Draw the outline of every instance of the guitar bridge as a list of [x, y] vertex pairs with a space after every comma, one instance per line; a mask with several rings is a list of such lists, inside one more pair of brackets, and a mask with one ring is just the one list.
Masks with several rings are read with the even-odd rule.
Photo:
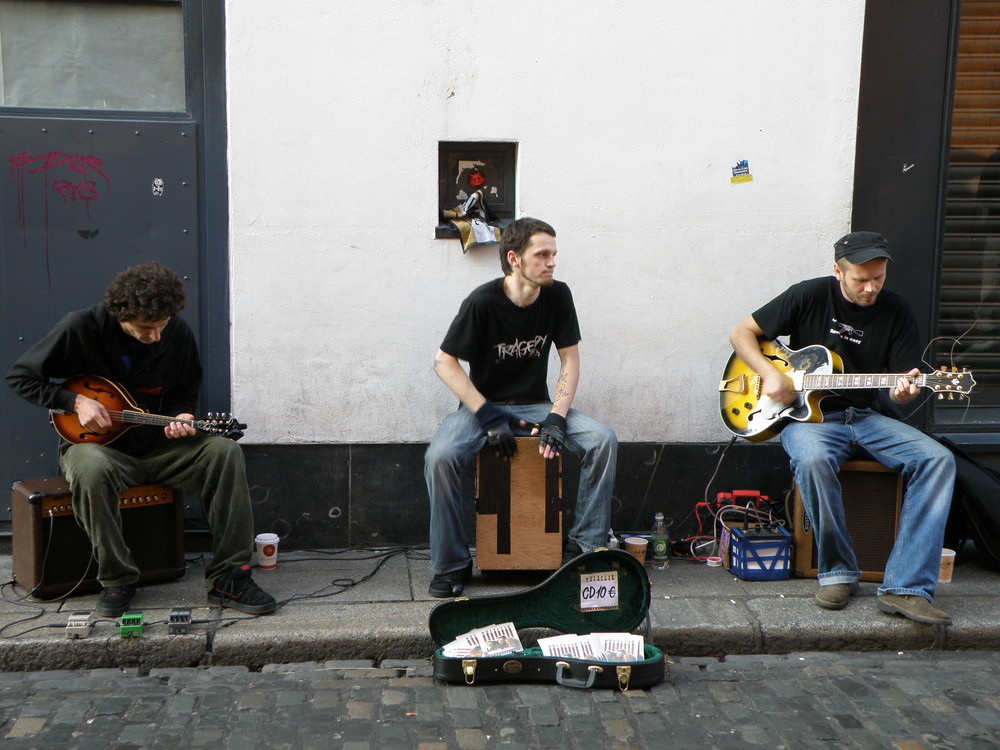
[[718, 389], [721, 392], [742, 393], [746, 393], [746, 381], [744, 373], [735, 377], [720, 381]]

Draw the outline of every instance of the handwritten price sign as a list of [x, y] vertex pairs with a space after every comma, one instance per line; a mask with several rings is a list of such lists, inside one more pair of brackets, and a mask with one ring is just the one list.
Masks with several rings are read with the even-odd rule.
[[580, 605], [581, 610], [607, 610], [619, 608], [618, 597], [618, 571], [581, 574]]

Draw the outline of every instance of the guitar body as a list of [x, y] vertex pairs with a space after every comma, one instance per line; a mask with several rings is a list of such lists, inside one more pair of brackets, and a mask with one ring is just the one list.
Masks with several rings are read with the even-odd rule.
[[[62, 383], [62, 387], [72, 392], [98, 401], [110, 412], [120, 412], [133, 411], [139, 413], [146, 413], [143, 409], [134, 403], [129, 394], [116, 383], [100, 376], [80, 375], [68, 379]], [[102, 432], [92, 432], [85, 429], [80, 423], [76, 413], [64, 413], [50, 412], [50, 419], [54, 428], [63, 439], [73, 443], [94, 443], [104, 445], [109, 444], [135, 425], [114, 421], [111, 427]]]
[[[830, 393], [823, 391], [809, 391], [799, 392], [795, 401], [787, 405], [779, 403], [762, 394], [760, 376], [734, 353], [729, 359], [719, 386], [721, 416], [728, 429], [738, 436], [758, 442], [773, 438], [791, 420], [803, 422], [822, 422], [822, 413], [819, 408], [820, 401]], [[763, 340], [759, 344], [763, 354], [771, 360], [775, 367], [796, 382], [801, 382], [801, 374], [832, 374], [844, 371], [840, 356], [819, 344], [792, 351], [779, 342]]]
[[101, 432], [92, 432], [82, 426], [76, 414], [50, 411], [50, 420], [57, 433], [64, 439], [72, 443], [93, 443], [104, 445], [111, 443], [129, 429], [139, 425], [164, 426], [176, 422], [186, 423], [203, 433], [239, 440], [247, 424], [241, 423], [230, 415], [211, 415], [206, 419], [188, 419], [152, 414], [136, 404], [126, 390], [116, 383], [100, 376], [88, 375], [78, 375], [63, 381], [62, 387], [74, 393], [100, 402], [108, 412], [113, 426]]
[[736, 435], [754, 441], [762, 441], [773, 437], [791, 420], [803, 422], [822, 422], [823, 418], [819, 406], [820, 401], [832, 392], [854, 389], [885, 389], [893, 387], [900, 377], [906, 377], [911, 383], [936, 393], [938, 399], [965, 398], [976, 382], [969, 371], [944, 368], [929, 373], [906, 376], [888, 373], [844, 373], [842, 358], [822, 345], [813, 345], [794, 351], [776, 341], [760, 340], [759, 344], [762, 354], [791, 381], [791, 388], [797, 394], [795, 402], [786, 405], [776, 402], [761, 393], [762, 381], [759, 375], [734, 353], [730, 358], [719, 386], [721, 416], [728, 429]]

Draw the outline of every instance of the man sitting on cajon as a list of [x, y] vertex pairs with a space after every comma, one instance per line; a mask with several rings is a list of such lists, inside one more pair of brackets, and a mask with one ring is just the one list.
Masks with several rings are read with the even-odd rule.
[[[571, 408], [579, 380], [579, 327], [571, 292], [565, 283], [553, 280], [556, 252], [555, 230], [546, 222], [524, 217], [511, 223], [501, 234], [500, 259], [505, 276], [478, 287], [465, 299], [435, 358], [434, 370], [462, 405], [446, 417], [425, 454], [425, 477], [430, 499], [430, 569], [434, 575], [428, 593], [439, 598], [458, 596], [471, 575], [472, 562], [463, 526], [461, 470], [487, 444], [499, 457], [508, 458], [516, 451], [513, 428], [532, 425], [532, 433], [541, 436], [539, 452], [552, 459], [565, 450], [581, 458], [581, 475], [575, 508], [564, 549], [564, 560], [606, 543], [616, 466], [617, 439], [612, 429]], [[554, 400], [550, 400], [547, 385], [547, 357], [554, 342], [561, 362]], [[468, 375], [459, 360], [469, 362]]]

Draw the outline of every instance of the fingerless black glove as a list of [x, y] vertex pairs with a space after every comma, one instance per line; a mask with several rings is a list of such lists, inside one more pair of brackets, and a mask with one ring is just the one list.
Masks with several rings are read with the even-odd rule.
[[566, 417], [551, 411], [539, 425], [539, 434], [542, 446], [547, 446], [557, 453], [561, 453], [563, 449], [567, 424]]
[[475, 414], [487, 437], [487, 443], [497, 456], [505, 460], [516, 454], [517, 446], [512, 429], [512, 422], [514, 418], [510, 413], [487, 401]]

